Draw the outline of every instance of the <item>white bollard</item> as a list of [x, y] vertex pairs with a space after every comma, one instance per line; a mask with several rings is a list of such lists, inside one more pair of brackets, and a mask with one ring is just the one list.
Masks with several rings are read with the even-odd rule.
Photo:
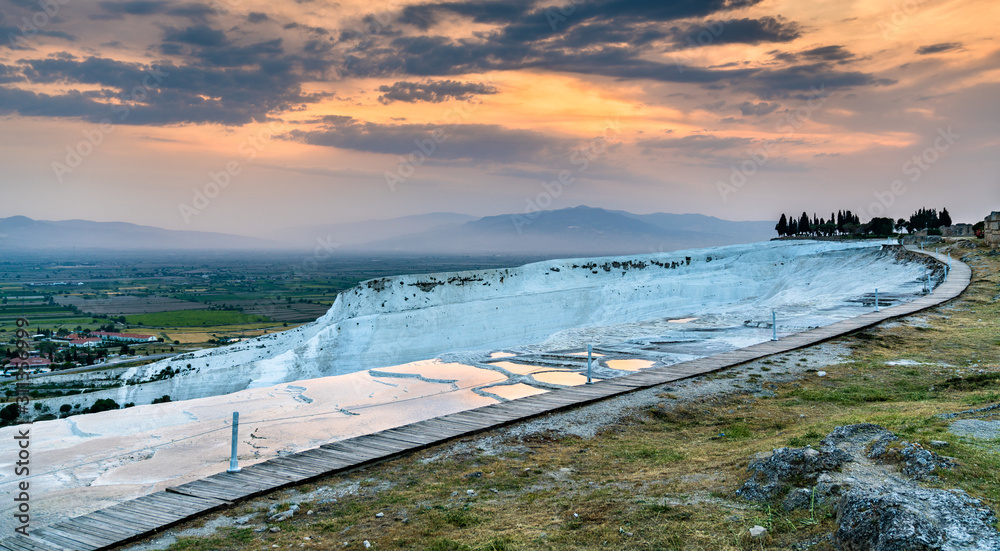
[[878, 290], [876, 287], [875, 292], [875, 311], [878, 312], [879, 310], [879, 299]]
[[237, 473], [241, 471], [238, 465], [237, 453], [238, 435], [238, 423], [239, 415], [238, 411], [233, 413], [232, 434], [231, 457], [228, 473]]
[[772, 310], [772, 341], [777, 341], [778, 339], [776, 329], [776, 314], [774, 310]]

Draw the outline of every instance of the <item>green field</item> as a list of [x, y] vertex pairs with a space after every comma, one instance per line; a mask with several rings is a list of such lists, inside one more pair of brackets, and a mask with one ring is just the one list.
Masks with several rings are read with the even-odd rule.
[[127, 316], [126, 320], [131, 325], [140, 325], [150, 327], [201, 327], [260, 323], [270, 321], [265, 316], [244, 314], [234, 310], [183, 310], [178, 311], [153, 313]]

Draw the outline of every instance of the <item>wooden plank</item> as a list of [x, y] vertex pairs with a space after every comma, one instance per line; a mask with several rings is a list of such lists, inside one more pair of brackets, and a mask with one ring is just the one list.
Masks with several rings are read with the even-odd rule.
[[32, 537], [64, 548], [76, 551], [93, 551], [102, 547], [102, 545], [94, 543], [88, 538], [81, 534], [67, 534], [61, 531], [52, 529], [51, 527], [45, 527], [32, 530]]
[[125, 535], [123, 532], [115, 531], [94, 527], [94, 526], [79, 522], [74, 519], [69, 519], [47, 527], [63, 531], [73, 531], [88, 535], [91, 538], [100, 542], [101, 546], [106, 546], [121, 540]]
[[127, 539], [138, 535], [140, 532], [123, 527], [118, 524], [113, 524], [93, 518], [87, 515], [76, 517], [63, 522], [65, 522], [80, 526], [88, 526], [96, 529], [105, 531], [106, 533], [116, 535], [119, 541]]
[[221, 506], [228, 505], [228, 502], [215, 499], [210, 499], [181, 495], [165, 492], [156, 492], [136, 499], [135, 502], [144, 504], [149, 503], [156, 506], [171, 507], [176, 507], [181, 506], [192, 509], [206, 510], [212, 510]]
[[167, 523], [158, 517], [150, 516], [140, 516], [126, 508], [120, 507], [110, 507], [90, 513], [89, 517], [108, 522], [113, 522], [125, 528], [136, 531], [143, 534], [151, 530], [155, 530]]
[[50, 544], [46, 542], [35, 539], [31, 537], [26, 537], [19, 535], [14, 536], [3, 540], [3, 544], [8, 547], [13, 551], [68, 551], [62, 547]]
[[33, 536], [49, 541], [55, 541], [63, 545], [67, 545], [61, 542], [75, 542], [80, 551], [84, 551], [100, 549], [112, 544], [117, 540], [110, 538], [106, 535], [96, 535], [92, 534], [90, 529], [83, 529], [82, 527], [49, 525], [35, 530]]

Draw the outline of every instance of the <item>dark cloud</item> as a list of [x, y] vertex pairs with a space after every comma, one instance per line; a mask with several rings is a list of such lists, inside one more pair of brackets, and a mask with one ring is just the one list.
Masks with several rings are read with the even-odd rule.
[[103, 11], [110, 14], [150, 15], [163, 13], [168, 5], [167, 1], [157, 0], [132, 0], [128, 1], [103, 1], [98, 3]]
[[247, 16], [248, 22], [253, 23], [259, 23], [270, 20], [270, 17], [266, 13], [256, 12], [250, 12]]
[[464, 82], [450, 80], [432, 81], [416, 82], [399, 81], [389, 86], [385, 85], [379, 86], [379, 91], [383, 93], [377, 100], [383, 104], [387, 104], [397, 101], [412, 103], [421, 102], [440, 103], [451, 99], [466, 100], [476, 95], [498, 94], [497, 88], [484, 83]]
[[920, 55], [925, 55], [938, 53], [958, 49], [964, 45], [958, 42], [952, 42], [950, 43], [941, 43], [922, 46], [917, 49], [916, 53]]
[[698, 25], [691, 25], [675, 33], [675, 41], [680, 46], [706, 46], [716, 44], [741, 43], [754, 44], [765, 42], [789, 42], [801, 36], [800, 28], [796, 23], [787, 21], [779, 17], [763, 17], [758, 19], [732, 19], [724, 21], [713, 21]]
[[202, 22], [210, 15], [216, 12], [215, 8], [207, 4], [192, 3], [176, 5], [162, 0], [128, 0], [124, 1], [103, 1], [98, 3], [104, 13], [90, 15], [90, 19], [101, 20], [108, 20], [123, 19], [125, 15], [147, 16], [154, 15], [168, 15], [187, 18], [196, 21]]
[[437, 144], [430, 158], [437, 161], [504, 162], [550, 160], [554, 157], [568, 157], [570, 149], [576, 142], [548, 136], [536, 131], [503, 128], [499, 125], [467, 124], [439, 126], [435, 125], [413, 124], [389, 125], [343, 121], [322, 131], [291, 131], [289, 138], [309, 144], [383, 154], [406, 155], [418, 150], [418, 143], [430, 139], [435, 131], [444, 132], [444, 141]]
[[16, 82], [26, 80], [18, 67], [0, 64], [0, 83], [5, 83]]
[[799, 55], [813, 60], [834, 61], [844, 61], [853, 58], [854, 54], [850, 52], [840, 45], [829, 45], [799, 52]]
[[36, 36], [41, 36], [64, 39], [70, 42], [76, 42], [78, 37], [67, 32], [49, 29], [30, 29], [27, 33], [17, 26], [0, 24], [0, 46], [4, 46], [12, 50], [27, 50], [34, 49], [33, 42]]
[[835, 89], [863, 86], [876, 86], [893, 84], [895, 81], [888, 79], [878, 79], [873, 74], [856, 71], [837, 71], [832, 63], [814, 63], [760, 71], [744, 82], [740, 83], [739, 87], [753, 92], [763, 99], [786, 97], [808, 98], [812, 96], [823, 95]]
[[[128, 124], [216, 123], [239, 126], [253, 121], [267, 120], [270, 113], [297, 108], [304, 103], [317, 101], [321, 97], [303, 94], [299, 83], [304, 77], [294, 73], [296, 62], [283, 59], [256, 67], [225, 68], [167, 64], [155, 67], [103, 58], [91, 57], [81, 61], [51, 58], [25, 61], [24, 75], [32, 82], [70, 85], [74, 83], [97, 85], [109, 91], [108, 95], [128, 104], [128, 117], [119, 119], [112, 105], [81, 101], [85, 96], [73, 92], [60, 96], [34, 95], [18, 96], [22, 101], [7, 108], [25, 115], [77, 117], [87, 120], [98, 120], [108, 117], [113, 121]], [[52, 101], [53, 109], [45, 110], [43, 101]]]
[[206, 25], [198, 25], [194, 26], [190, 26], [182, 30], [171, 28], [166, 29], [164, 40], [170, 42], [184, 43], [199, 46], [208, 46], [208, 47], [225, 45], [228, 41], [224, 32], [210, 27]]
[[757, 103], [747, 101], [740, 103], [739, 108], [743, 116], [762, 116], [770, 113], [777, 109], [780, 105], [776, 103], [761, 102]]

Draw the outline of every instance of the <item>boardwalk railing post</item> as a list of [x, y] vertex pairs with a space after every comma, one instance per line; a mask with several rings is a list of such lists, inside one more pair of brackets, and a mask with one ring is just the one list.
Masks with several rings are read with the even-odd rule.
[[876, 287], [875, 292], [875, 311], [878, 312], [879, 310], [879, 299], [878, 290]]
[[776, 327], [776, 314], [775, 310], [772, 310], [772, 341], [776, 341], [778, 340], [777, 336]]
[[239, 412], [233, 412], [232, 433], [231, 456], [230, 465], [227, 472], [232, 473], [236, 473], [241, 471], [238, 465], [237, 453], [238, 433], [238, 428]]
[[588, 356], [587, 371], [587, 380], [586, 384], [593, 384], [591, 375], [592, 371], [592, 345], [588, 344], [587, 349]]

